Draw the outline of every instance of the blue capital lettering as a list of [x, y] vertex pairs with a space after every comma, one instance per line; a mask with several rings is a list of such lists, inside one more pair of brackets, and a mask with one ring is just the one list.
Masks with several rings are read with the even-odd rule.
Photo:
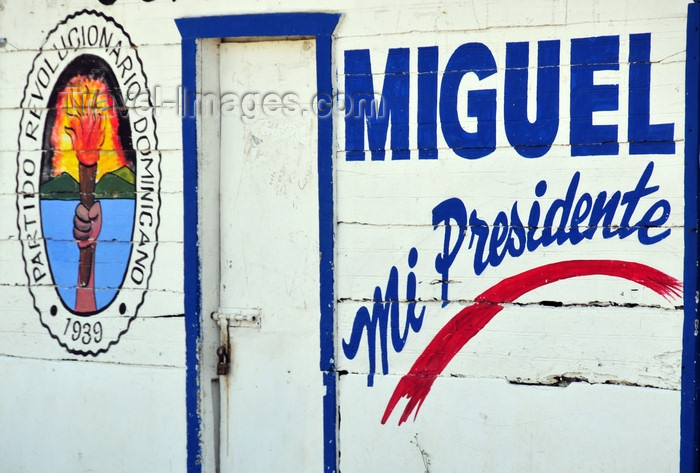
[[593, 112], [618, 110], [618, 84], [594, 85], [594, 72], [601, 70], [619, 70], [619, 36], [601, 36], [571, 40], [571, 85], [570, 108], [571, 119], [570, 140], [572, 156], [601, 155], [616, 155], [619, 148], [616, 125], [592, 125]]
[[650, 125], [650, 93], [651, 71], [650, 53], [651, 45], [651, 34], [630, 34], [630, 48], [629, 61], [630, 65], [629, 82], [629, 102], [628, 125], [629, 149], [630, 154], [675, 154], [674, 127], [672, 123]]
[[365, 122], [367, 125], [367, 137], [372, 160], [384, 160], [388, 129], [391, 123], [391, 139], [392, 159], [409, 159], [410, 155], [408, 139], [409, 133], [408, 123], [409, 81], [409, 49], [405, 48], [389, 49], [381, 97], [377, 97], [374, 92], [373, 80], [369, 49], [345, 51], [345, 74], [346, 100], [345, 133], [346, 161], [363, 161], [365, 157]]
[[438, 79], [438, 46], [418, 48], [418, 107], [417, 114], [418, 122], [417, 139], [419, 159], [437, 159], [437, 101]]
[[467, 102], [468, 117], [477, 118], [477, 131], [473, 133], [465, 131], [459, 122], [457, 96], [460, 83], [465, 74], [474, 73], [480, 81], [492, 75], [497, 71], [493, 55], [486, 45], [480, 43], [466, 43], [457, 48], [449, 59], [442, 81], [440, 95], [440, 115], [443, 133], [446, 143], [458, 156], [469, 159], [476, 159], [486, 156], [494, 151], [496, 146], [496, 90], [492, 89], [468, 91]]
[[528, 119], [527, 110], [528, 69], [529, 63], [529, 46], [528, 42], [506, 43], [506, 62], [504, 100], [505, 131], [509, 142], [521, 156], [528, 158], [539, 158], [548, 152], [557, 134], [559, 122], [559, 69], [560, 41], [538, 41], [538, 57], [536, 102], [537, 106], [536, 119], [533, 123]]

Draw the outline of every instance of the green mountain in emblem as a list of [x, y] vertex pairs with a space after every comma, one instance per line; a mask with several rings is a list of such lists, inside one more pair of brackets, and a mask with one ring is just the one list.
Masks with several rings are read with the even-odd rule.
[[[124, 166], [114, 171], [106, 174], [96, 183], [94, 194], [96, 199], [111, 199], [115, 198], [126, 199], [135, 199], [135, 176], [132, 170], [126, 166]], [[65, 172], [46, 182], [42, 185], [40, 190], [42, 199], [47, 200], [80, 200], [80, 193], [79, 184], [69, 173]]]
[[135, 175], [126, 165], [112, 172], [104, 174], [95, 187], [95, 197], [98, 199], [118, 198], [123, 199], [134, 199], [135, 195]]
[[41, 198], [47, 200], [78, 200], [80, 195], [79, 188], [79, 184], [69, 173], [65, 172], [44, 183], [40, 188]]
[[119, 177], [132, 185], [136, 184], [135, 183], [135, 176], [133, 171], [127, 166], [124, 166], [116, 170], [111, 173]]

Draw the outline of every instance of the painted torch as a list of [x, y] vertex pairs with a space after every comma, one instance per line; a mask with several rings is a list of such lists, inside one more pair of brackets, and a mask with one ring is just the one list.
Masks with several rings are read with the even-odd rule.
[[[100, 94], [98, 90], [92, 90], [86, 86], [77, 93], [73, 93], [65, 114], [69, 117], [69, 125], [64, 128], [69, 136], [77, 157], [79, 168], [80, 203], [88, 210], [94, 205], [94, 194], [97, 171], [97, 166], [100, 156], [100, 150], [105, 141], [106, 117], [100, 113], [100, 107], [98, 103]], [[79, 287], [86, 287], [89, 283], [94, 262], [95, 245], [80, 246], [79, 273], [78, 281]]]

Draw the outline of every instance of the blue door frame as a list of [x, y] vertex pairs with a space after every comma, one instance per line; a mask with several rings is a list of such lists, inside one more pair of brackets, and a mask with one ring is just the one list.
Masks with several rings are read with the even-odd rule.
[[332, 162], [333, 158], [332, 85], [332, 34], [340, 18], [340, 14], [312, 13], [279, 13], [187, 18], [175, 20], [182, 38], [182, 101], [184, 113], [182, 119], [184, 170], [184, 264], [186, 343], [187, 473], [202, 473], [202, 451], [200, 442], [201, 420], [199, 413], [199, 370], [198, 349], [202, 344], [201, 315], [201, 289], [197, 226], [198, 216], [197, 116], [192, 113], [197, 90], [197, 43], [199, 39], [216, 38], [315, 38], [318, 122], [319, 235], [320, 247], [320, 368], [326, 393], [323, 399], [324, 473], [336, 472], [337, 459], [336, 434], [337, 419], [336, 376], [334, 346], [334, 316], [335, 304], [333, 270], [334, 243]]
[[[326, 393], [323, 400], [324, 432], [324, 473], [336, 472], [337, 466], [337, 418], [336, 375], [334, 349], [334, 312], [335, 308], [333, 272], [333, 190], [332, 171], [333, 149], [332, 96], [332, 34], [340, 18], [340, 14], [308, 13], [280, 13], [187, 18], [175, 20], [182, 38], [182, 62], [183, 110], [194, 110], [197, 87], [197, 40], [207, 38], [314, 37], [316, 41], [316, 62], [318, 101], [319, 114], [318, 121], [318, 141], [320, 270], [320, 368]], [[699, 468], [700, 417], [698, 407], [699, 392], [698, 379], [699, 366], [698, 319], [696, 295], [698, 291], [698, 171], [700, 151], [699, 129], [700, 117], [700, 3], [691, 3], [688, 7], [686, 65], [685, 184], [684, 313], [681, 395], [681, 426], [680, 473], [697, 473]], [[198, 349], [202, 341], [201, 322], [201, 289], [197, 226], [198, 218], [197, 117], [185, 113], [182, 118], [184, 169], [184, 244], [186, 341], [187, 473], [202, 473], [199, 408]]]
[[681, 387], [681, 430], [680, 473], [698, 473], [700, 464], [698, 452], [699, 442], [698, 381], [699, 361], [698, 330], [698, 316], [696, 294], [698, 294], [698, 188], [699, 142], [698, 127], [700, 123], [700, 94], [700, 4], [692, 3], [688, 5], [686, 60], [686, 112], [685, 135], [685, 199], [684, 290], [684, 310], [685, 316], [683, 334], [682, 372]]

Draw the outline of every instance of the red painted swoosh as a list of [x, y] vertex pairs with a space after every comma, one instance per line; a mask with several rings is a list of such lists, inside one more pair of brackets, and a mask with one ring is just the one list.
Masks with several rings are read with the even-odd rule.
[[582, 276], [601, 275], [623, 278], [640, 284], [654, 291], [670, 301], [682, 296], [682, 282], [652, 267], [637, 263], [615, 260], [571, 260], [541, 266], [521, 273], [503, 280], [485, 291], [476, 298], [474, 303], [458, 312], [436, 335], [417, 359], [408, 373], [401, 378], [388, 403], [381, 422], [385, 424], [400, 399], [406, 397], [408, 402], [399, 420], [399, 425], [406, 421], [415, 409], [414, 419], [437, 377], [452, 359], [465, 345], [476, 334], [499, 312], [503, 309], [503, 304], [512, 302], [522, 295], [537, 288], [560, 280]]

